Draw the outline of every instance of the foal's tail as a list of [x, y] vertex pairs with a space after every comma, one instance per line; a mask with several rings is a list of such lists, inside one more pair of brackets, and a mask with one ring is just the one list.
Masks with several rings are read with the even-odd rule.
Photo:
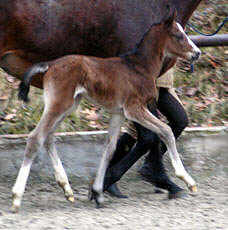
[[33, 76], [40, 73], [46, 73], [49, 68], [49, 66], [47, 62], [43, 62], [34, 65], [27, 70], [23, 76], [23, 79], [19, 86], [19, 89], [18, 98], [26, 102], [29, 102], [28, 95], [30, 88], [30, 84]]

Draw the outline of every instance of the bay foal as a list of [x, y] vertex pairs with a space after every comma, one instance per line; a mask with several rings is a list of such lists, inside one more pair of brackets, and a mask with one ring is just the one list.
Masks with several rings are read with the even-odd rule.
[[162, 22], [152, 25], [137, 47], [136, 50], [121, 57], [107, 58], [106, 59], [79, 55], [75, 55], [65, 56], [59, 59], [49, 62], [36, 64], [29, 69], [26, 73], [20, 87], [19, 97], [25, 101], [29, 100], [27, 97], [29, 90], [29, 86], [33, 76], [39, 73], [45, 73], [43, 80], [45, 108], [40, 122], [30, 135], [27, 142], [24, 159], [15, 184], [13, 188], [13, 211], [18, 211], [25, 188], [26, 183], [33, 160], [39, 148], [41, 148], [51, 157], [57, 182], [63, 188], [66, 198], [70, 201], [74, 201], [73, 193], [55, 147], [53, 139], [53, 133], [60, 122], [74, 109], [79, 105], [82, 96], [89, 97], [105, 107], [113, 114], [110, 123], [108, 144], [102, 157], [96, 177], [91, 190], [92, 196], [99, 206], [103, 201], [103, 183], [106, 170], [115, 148], [121, 125], [125, 117], [130, 120], [134, 121], [155, 132], [163, 140], [167, 147], [176, 176], [182, 179], [192, 191], [196, 191], [196, 183], [186, 171], [183, 166], [176, 148], [174, 136], [169, 126], [162, 122], [150, 113], [147, 107], [148, 104], [155, 104], [156, 98], [156, 90], [155, 79], [159, 76], [162, 66], [163, 56], [167, 53], [192, 61], [198, 58], [200, 51], [188, 38], [179, 24], [175, 22], [176, 14], [173, 9]]

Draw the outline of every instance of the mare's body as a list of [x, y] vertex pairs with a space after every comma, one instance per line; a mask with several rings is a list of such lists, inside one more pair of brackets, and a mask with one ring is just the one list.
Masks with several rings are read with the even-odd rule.
[[[8, 1], [0, 0], [0, 67], [4, 69], [8, 73], [17, 78], [21, 78], [26, 69], [34, 63], [51, 60], [69, 54], [81, 54], [102, 57], [107, 57], [116, 56], [121, 53], [125, 53], [134, 48], [151, 24], [160, 21], [164, 14], [164, 2], [155, 0], [109, 0], [107, 1], [101, 0], [94, 1], [88, 0], [8, 0]], [[178, 20], [183, 26], [201, 1], [199, 0], [169, 0], [170, 4], [176, 7], [178, 14]], [[42, 76], [36, 78], [32, 83], [37, 87], [42, 88]]]

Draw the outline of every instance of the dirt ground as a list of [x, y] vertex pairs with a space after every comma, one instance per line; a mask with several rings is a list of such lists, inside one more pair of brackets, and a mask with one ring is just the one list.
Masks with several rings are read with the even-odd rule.
[[87, 200], [87, 192], [88, 184], [84, 181], [75, 178], [71, 178], [72, 185], [76, 198], [76, 202], [72, 204], [65, 200], [62, 190], [58, 187], [53, 179], [46, 181], [42, 178], [32, 176], [27, 187], [19, 214], [13, 214], [9, 211], [11, 203], [11, 188], [16, 178], [0, 178], [0, 229], [38, 229], [42, 230], [61, 229], [140, 229], [164, 229], [189, 230], [195, 229], [199, 230], [218, 229], [228, 229], [228, 187], [227, 172], [218, 166], [216, 172], [208, 170], [201, 169], [191, 174], [196, 178], [199, 185], [199, 190], [197, 195], [189, 194], [186, 198], [175, 200], [167, 200], [167, 193], [154, 193], [154, 188], [148, 183], [142, 181], [138, 175], [136, 168], [128, 173], [119, 184], [122, 191], [130, 197], [127, 199], [119, 199], [106, 196], [105, 207], [101, 209], [96, 209], [94, 203]]

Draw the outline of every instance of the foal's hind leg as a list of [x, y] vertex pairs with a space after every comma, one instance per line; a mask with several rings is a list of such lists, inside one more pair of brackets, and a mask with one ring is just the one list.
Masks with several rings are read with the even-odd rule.
[[[45, 110], [39, 123], [35, 129], [30, 135], [28, 139], [24, 156], [24, 160], [21, 167], [15, 184], [12, 190], [13, 194], [13, 202], [12, 211], [17, 212], [21, 204], [22, 196], [23, 196], [26, 184], [29, 174], [32, 163], [39, 149], [42, 148], [52, 157], [52, 162], [55, 161], [58, 163], [54, 166], [55, 171], [57, 171], [58, 178], [61, 183], [65, 185], [63, 188], [65, 190], [65, 194], [73, 194], [72, 189], [71, 189], [65, 172], [54, 148], [54, 145], [50, 145], [51, 136], [59, 123], [67, 114], [67, 111], [69, 111], [73, 104], [73, 98], [72, 101], [68, 101], [68, 103], [49, 103], [48, 102], [49, 106], [45, 106]], [[70, 200], [74, 200], [71, 197]]]
[[37, 138], [37, 136], [32, 133], [29, 137], [27, 143], [23, 162], [18, 175], [16, 181], [12, 190], [13, 196], [13, 201], [12, 210], [13, 212], [17, 212], [21, 204], [22, 197], [24, 193], [25, 187], [29, 174], [32, 163], [37, 153], [39, 144]]
[[[65, 197], [71, 202], [74, 202], [74, 197], [73, 192], [70, 185], [68, 180], [67, 175], [64, 169], [61, 161], [58, 155], [56, 147], [54, 143], [54, 139], [53, 136], [50, 136], [49, 143], [46, 148], [47, 152], [51, 159], [53, 165], [56, 181], [61, 188], [63, 189]], [[73, 109], [77, 109], [77, 108], [80, 103], [82, 96], [83, 95], [79, 94], [75, 96], [75, 100], [74, 105], [71, 109], [64, 113], [66, 114], [57, 122], [56, 126], [69, 114], [70, 114]]]
[[67, 175], [64, 169], [61, 161], [58, 155], [56, 147], [54, 143], [54, 138], [52, 135], [47, 139], [49, 139], [46, 143], [47, 147], [45, 148], [47, 152], [48, 155], [50, 156], [54, 170], [55, 177], [56, 181], [61, 188], [63, 189], [66, 199], [70, 201], [70, 202], [74, 202], [74, 197], [73, 192], [69, 183]]
[[166, 144], [173, 167], [174, 167], [176, 176], [183, 180], [191, 191], [196, 192], [197, 190], [195, 181], [192, 178], [186, 171], [184, 167], [177, 151], [176, 146], [175, 138], [170, 127], [164, 123], [162, 122], [152, 114], [150, 113], [148, 109], [142, 106], [138, 105], [136, 106], [132, 106], [126, 107], [124, 111], [127, 118], [138, 123], [156, 133], [162, 141]]

